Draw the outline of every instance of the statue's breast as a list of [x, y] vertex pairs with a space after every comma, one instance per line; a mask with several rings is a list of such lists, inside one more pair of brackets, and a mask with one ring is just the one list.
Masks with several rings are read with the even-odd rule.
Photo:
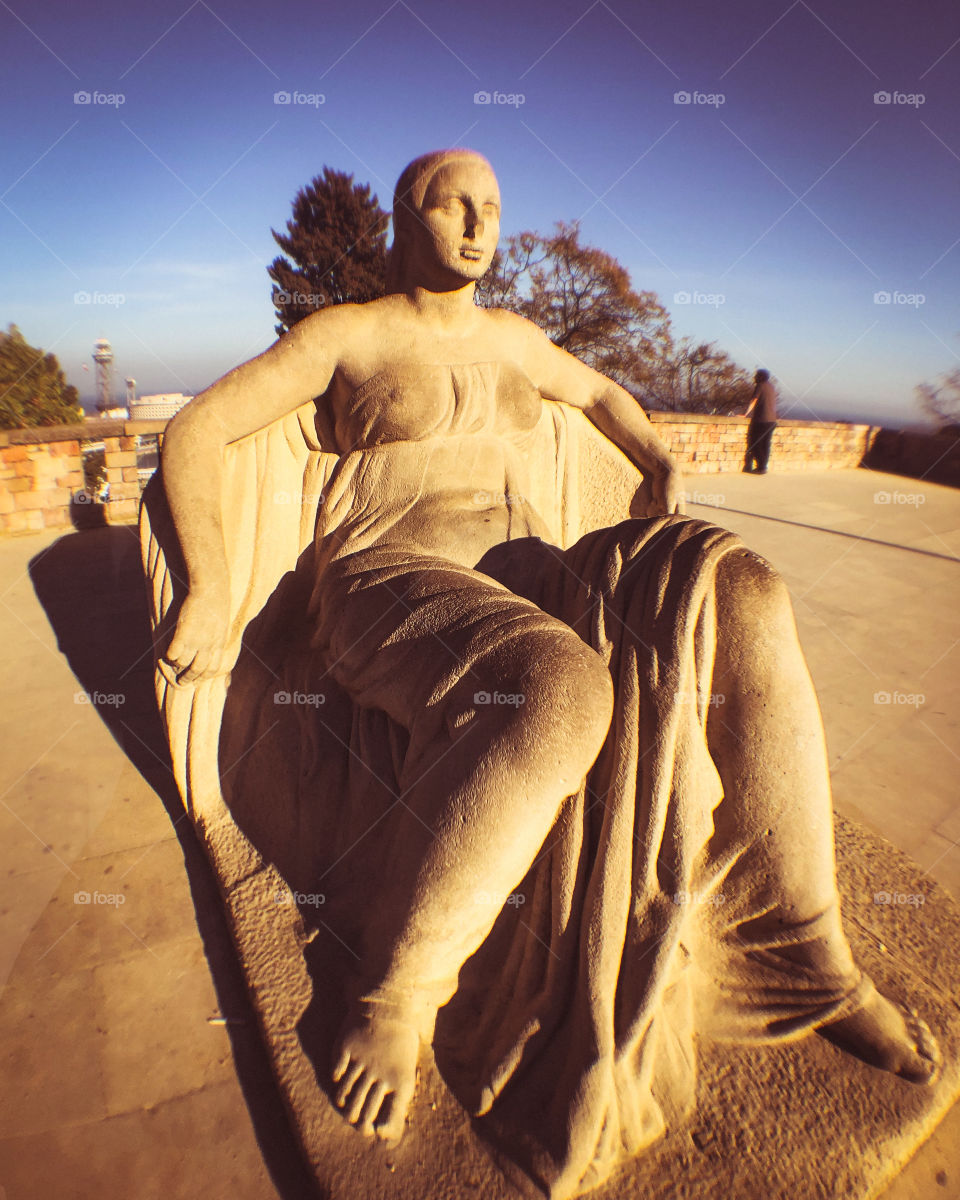
[[336, 436], [341, 453], [394, 442], [423, 440], [439, 436], [479, 434], [510, 436], [528, 431], [536, 425], [543, 404], [539, 393], [521, 369], [505, 361], [461, 364], [398, 364], [378, 372], [353, 392], [336, 417]]

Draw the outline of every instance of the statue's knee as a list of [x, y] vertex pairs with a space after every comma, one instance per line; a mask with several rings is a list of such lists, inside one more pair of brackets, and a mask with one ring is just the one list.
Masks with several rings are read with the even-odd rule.
[[598, 748], [606, 735], [614, 705], [613, 686], [609, 670], [601, 657], [572, 632], [556, 637], [549, 647], [541, 647], [527, 674], [525, 681], [529, 715], [565, 742]]
[[764, 629], [777, 626], [786, 621], [793, 624], [792, 607], [787, 587], [779, 573], [765, 558], [745, 548], [726, 555], [719, 566], [717, 576], [717, 600], [722, 622], [731, 625], [749, 626], [755, 629]]

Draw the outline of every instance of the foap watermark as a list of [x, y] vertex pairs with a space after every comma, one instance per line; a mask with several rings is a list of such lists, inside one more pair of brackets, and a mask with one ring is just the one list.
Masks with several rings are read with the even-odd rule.
[[675, 699], [678, 704], [683, 705], [697, 705], [702, 698], [710, 707], [721, 707], [725, 702], [725, 694], [717, 693], [701, 694], [694, 690], [679, 690], [675, 692]]
[[720, 293], [701, 292], [696, 290], [692, 292], [683, 290], [674, 293], [673, 302], [678, 305], [700, 305], [718, 308], [726, 303], [726, 298], [724, 294]]
[[320, 893], [304, 893], [296, 891], [291, 892], [283, 891], [277, 891], [274, 898], [277, 905], [319, 907], [325, 905], [325, 895]]
[[322, 93], [310, 93], [297, 90], [289, 91], [284, 90], [273, 93], [273, 104], [279, 106], [304, 107], [311, 107], [318, 108], [325, 104], [326, 96]]
[[726, 897], [721, 893], [706, 892], [700, 893], [685, 891], [677, 892], [672, 898], [675, 904], [679, 906], [696, 906], [708, 904], [716, 907], [725, 903]]
[[79, 691], [74, 694], [74, 703], [81, 705], [91, 704], [96, 707], [113, 707], [118, 708], [127, 702], [125, 695], [120, 693], [107, 693], [96, 691], [90, 693], [83, 691]]
[[79, 291], [74, 293], [73, 302], [78, 305], [102, 305], [114, 307], [119, 307], [125, 304], [125, 293]]
[[326, 697], [321, 693], [306, 693], [298, 691], [288, 691], [282, 690], [274, 693], [274, 705], [317, 707], [325, 705]]
[[882, 290], [873, 293], [873, 303], [877, 305], [919, 308], [925, 304], [926, 300], [925, 294], [919, 293], [908, 293], [900, 291], [892, 291]]
[[105, 905], [117, 908], [125, 903], [126, 897], [123, 893], [104, 893], [97, 890], [91, 892], [83, 890], [74, 893], [74, 903], [80, 905]]
[[673, 99], [674, 105], [695, 106], [705, 106], [718, 108], [726, 104], [726, 96], [722, 93], [707, 93], [696, 90], [692, 91], [682, 90], [674, 93]]
[[909, 706], [917, 709], [925, 704], [925, 694], [919, 693], [909, 693], [896, 690], [892, 691], [879, 691], [874, 693], [873, 698], [874, 705], [893, 706]]
[[73, 100], [74, 105], [112, 107], [118, 108], [127, 102], [124, 93], [107, 93], [96, 90], [92, 91], [82, 90], [74, 93]]
[[[514, 892], [507, 896], [503, 905], [518, 908], [525, 904], [525, 894], [518, 892]], [[474, 899], [477, 904], [488, 907], [497, 903], [497, 898], [484, 891], [478, 891], [475, 895]]]
[[473, 700], [475, 705], [505, 705], [519, 707], [525, 704], [526, 698], [524, 694], [505, 693], [496, 691], [492, 693], [485, 691], [479, 691], [474, 694]]
[[525, 498], [517, 493], [506, 493], [500, 492], [478, 491], [473, 496], [474, 503], [482, 507], [511, 506], [522, 506], [525, 502]]
[[714, 507], [723, 507], [725, 504], [725, 494], [696, 491], [684, 491], [683, 495], [686, 502]]
[[290, 304], [315, 308], [323, 307], [327, 301], [326, 296], [320, 293], [288, 292], [284, 290], [280, 290], [275, 293], [273, 298], [275, 305], [286, 305]]
[[481, 90], [474, 93], [473, 100], [474, 105], [491, 106], [504, 106], [518, 109], [526, 103], [526, 97], [524, 93], [509, 93], [496, 90], [491, 91]]
[[924, 894], [907, 893], [886, 891], [880, 891], [874, 894], [874, 904], [880, 906], [913, 907], [922, 907], [926, 898]]
[[874, 493], [873, 499], [874, 503], [879, 505], [910, 506], [918, 508], [924, 504], [926, 499], [924, 493], [918, 493], [898, 491], [879, 491]]
[[925, 93], [908, 93], [895, 90], [891, 91], [882, 90], [874, 93], [873, 101], [876, 106], [902, 106], [918, 108], [926, 103]]

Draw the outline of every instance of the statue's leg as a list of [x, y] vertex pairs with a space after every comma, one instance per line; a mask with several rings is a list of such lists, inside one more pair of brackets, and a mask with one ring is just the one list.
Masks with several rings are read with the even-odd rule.
[[[338, 1102], [352, 1123], [391, 1142], [400, 1136], [413, 1089], [419, 1039], [430, 1037], [437, 1008], [453, 992], [460, 967], [485, 939], [506, 901], [540, 851], [567, 796], [576, 791], [603, 745], [613, 708], [612, 683], [604, 661], [566, 625], [473, 572], [425, 568], [413, 576], [395, 576], [350, 597], [381, 642], [363, 696], [372, 699], [374, 669], [382, 707], [400, 716], [405, 709], [411, 740], [398, 797], [406, 811], [390, 880], [377, 881], [376, 911], [359, 986], [335, 1048], [333, 1070]], [[376, 625], [377, 612], [395, 612], [394, 627]]]
[[916, 1081], [928, 1081], [935, 1069], [936, 1052], [922, 1023], [908, 1021], [900, 1010], [867, 983], [861, 984], [842, 930], [836, 885], [832, 809], [826, 751], [819, 707], [799, 643], [790, 601], [784, 584], [766, 561], [743, 549], [726, 554], [716, 570], [717, 631], [712, 693], [724, 702], [710, 705], [707, 727], [708, 745], [723, 784], [724, 798], [714, 814], [715, 830], [706, 858], [724, 869], [722, 891], [738, 898], [729, 918], [719, 906], [714, 924], [746, 949], [765, 946], [758, 958], [781, 957], [787, 980], [792, 969], [808, 997], [815, 996], [817, 979], [825, 980], [841, 994], [846, 978], [855, 1006], [825, 1006], [826, 1019], [819, 1032], [866, 1061]]

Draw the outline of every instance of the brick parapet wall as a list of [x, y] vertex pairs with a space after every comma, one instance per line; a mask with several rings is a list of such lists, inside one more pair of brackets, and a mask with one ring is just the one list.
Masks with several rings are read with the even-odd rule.
[[[103, 440], [110, 500], [96, 509], [111, 524], [135, 520], [140, 496], [136, 449], [138, 435], [164, 433], [166, 420], [91, 420], [82, 424], [0, 431], [0, 534], [24, 532], [88, 523], [79, 519], [87, 498], [83, 491], [82, 444]], [[771, 467], [776, 472], [865, 466], [960, 485], [960, 440], [936, 435], [906, 434], [869, 425], [782, 420], [774, 435]], [[749, 421], [743, 417], [653, 412], [649, 417], [686, 474], [717, 474], [742, 470]]]
[[[746, 417], [652, 412], [650, 419], [685, 473], [696, 474], [735, 472], [741, 470], [744, 464], [749, 421]], [[774, 433], [770, 467], [775, 471], [794, 471], [835, 468], [851, 468], [860, 466], [879, 432], [878, 427], [856, 424], [781, 420]]]
[[[97, 516], [109, 523], [124, 523], [136, 519], [140, 494], [137, 466], [137, 437], [141, 434], [162, 434], [166, 421], [95, 420], [79, 424], [0, 431], [0, 534], [38, 531], [51, 527], [68, 527], [85, 523], [77, 510], [97, 511]], [[83, 444], [103, 440], [105, 465], [110, 490], [108, 503], [96, 505], [84, 490]]]

